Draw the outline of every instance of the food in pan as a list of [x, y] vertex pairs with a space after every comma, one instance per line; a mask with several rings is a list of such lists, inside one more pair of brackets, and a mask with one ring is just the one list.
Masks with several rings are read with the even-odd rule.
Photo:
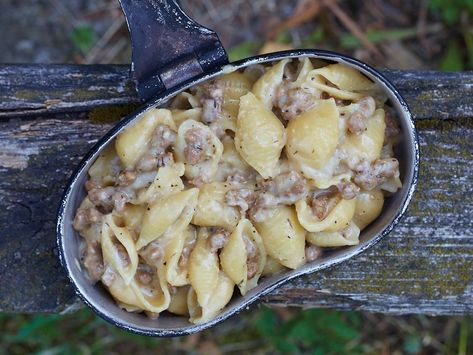
[[122, 131], [89, 168], [89, 178], [85, 184], [86, 196], [77, 211], [73, 225], [82, 238], [81, 259], [90, 281], [102, 283], [122, 309], [132, 312], [143, 312], [153, 319], [164, 311], [187, 317], [194, 323], [203, 323], [215, 317], [230, 300], [235, 291], [245, 296], [265, 276], [312, 262], [331, 249], [359, 244], [360, 232], [381, 213], [385, 197], [401, 188], [399, 165], [393, 150], [400, 133], [394, 114], [381, 90], [370, 80], [358, 71], [342, 64], [327, 64], [303, 58], [296, 60], [285, 59], [271, 64], [250, 66], [244, 70], [229, 73], [178, 94], [166, 108], [151, 109]]

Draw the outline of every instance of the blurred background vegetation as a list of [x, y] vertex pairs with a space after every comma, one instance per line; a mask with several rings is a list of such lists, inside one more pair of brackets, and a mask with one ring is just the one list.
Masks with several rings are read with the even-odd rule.
[[[420, 315], [397, 316], [318, 309], [269, 308], [265, 306], [254, 307], [212, 329], [186, 337], [167, 339], [153, 339], [132, 334], [109, 325], [87, 309], [66, 315], [38, 315], [0, 314], [0, 354], [40, 354], [165, 353], [215, 354], [228, 353], [298, 353], [325, 354], [360, 353], [383, 354], [473, 354], [473, 323], [470, 317], [432, 317]], [[182, 0], [181, 4], [194, 19], [218, 32], [232, 60], [258, 53], [290, 48], [316, 48], [333, 50], [354, 56], [379, 68], [453, 70], [473, 70], [473, 0], [368, 0], [364, 1], [272, 0]], [[126, 25], [116, 0], [22, 0], [1, 0], [0, 5], [0, 33], [4, 34], [0, 43], [0, 62], [19, 63], [130, 63], [131, 52]]]
[[0, 314], [0, 353], [5, 354], [117, 354], [202, 354], [206, 355], [229, 354], [430, 354], [471, 354], [473, 333], [473, 323], [469, 317], [430, 317], [421, 315], [401, 316], [388, 316], [363, 312], [345, 312], [323, 309], [302, 309], [260, 306], [253, 306], [251, 310], [234, 317], [211, 329], [189, 336], [174, 338], [152, 338], [133, 334], [110, 325], [87, 309], [66, 315], [45, 314], [39, 315]]
[[302, 309], [260, 306], [253, 306], [250, 310], [232, 318], [213, 328], [200, 333], [178, 338], [152, 338], [133, 334], [110, 325], [87, 309], [63, 316], [54, 314], [34, 315], [0, 314], [0, 354], [134, 354], [202, 354], [207, 355], [230, 354], [447, 354], [471, 354], [473, 334], [471, 318], [466, 317], [390, 316], [359, 312], [345, 312], [323, 309]]

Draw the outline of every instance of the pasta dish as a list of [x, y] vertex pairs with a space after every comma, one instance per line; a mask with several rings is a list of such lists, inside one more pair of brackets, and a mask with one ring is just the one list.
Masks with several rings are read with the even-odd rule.
[[148, 110], [121, 132], [101, 153], [88, 171], [89, 177], [85, 185], [86, 195], [76, 213], [73, 225], [81, 237], [81, 263], [92, 283], [100, 281], [121, 308], [131, 312], [142, 312], [154, 319], [163, 311], [190, 318], [190, 322], [201, 323], [211, 320], [223, 309], [235, 293], [246, 294], [265, 276], [313, 262], [330, 249], [359, 244], [361, 231], [381, 214], [385, 197], [396, 192], [401, 186], [398, 160], [393, 155], [400, 132], [395, 113], [382, 90], [359, 71], [343, 64], [333, 64], [306, 58], [287, 59], [269, 64], [258, 64], [223, 75], [180, 93], [166, 107]]

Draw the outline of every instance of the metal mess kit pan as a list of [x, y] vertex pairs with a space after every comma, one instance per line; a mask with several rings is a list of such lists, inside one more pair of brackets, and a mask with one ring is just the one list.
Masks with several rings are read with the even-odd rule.
[[[392, 230], [406, 210], [416, 185], [419, 166], [419, 155], [418, 138], [411, 114], [406, 103], [393, 85], [380, 73], [364, 63], [344, 55], [328, 51], [307, 49], [279, 52], [247, 58], [230, 64], [225, 51], [215, 32], [201, 26], [188, 17], [174, 0], [120, 0], [131, 35], [133, 49], [131, 70], [139, 95], [145, 102], [142, 107], [121, 121], [113, 128], [87, 153], [70, 180], [61, 201], [57, 222], [57, 240], [61, 261], [77, 293], [98, 315], [117, 326], [140, 334], [152, 336], [178, 336], [197, 332], [217, 324], [245, 308], [255, 301], [291, 279], [333, 266], [358, 254], [372, 246]], [[149, 109], [156, 107], [165, 107], [169, 100], [182, 91], [220, 75], [256, 64], [301, 57], [307, 57], [333, 63], [340, 63], [355, 68], [376, 83], [384, 90], [390, 104], [396, 112], [402, 135], [395, 152], [399, 160], [403, 186], [397, 193], [387, 199], [381, 215], [361, 233], [359, 245], [331, 250], [322, 257], [295, 270], [290, 270], [263, 278], [258, 285], [244, 296], [234, 297], [215, 319], [203, 324], [192, 324], [184, 317], [162, 314], [158, 319], [152, 320], [141, 314], [127, 312], [119, 308], [103, 286], [91, 284], [81, 267], [79, 260], [80, 235], [72, 227], [75, 212], [85, 195], [84, 187], [88, 170], [100, 153], [118, 134]]]

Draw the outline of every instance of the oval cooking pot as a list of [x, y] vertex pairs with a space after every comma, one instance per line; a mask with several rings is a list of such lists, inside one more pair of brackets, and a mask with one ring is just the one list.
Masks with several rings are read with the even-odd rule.
[[[273, 53], [249, 58], [228, 64], [226, 53], [215, 33], [197, 24], [185, 15], [174, 0], [121, 0], [131, 35], [133, 48], [132, 73], [140, 97], [147, 101], [140, 109], [123, 119], [113, 128], [87, 153], [70, 180], [61, 201], [57, 221], [57, 240], [61, 261], [78, 295], [101, 317], [117, 326], [140, 334], [154, 336], [177, 336], [197, 332], [219, 323], [236, 313], [289, 280], [299, 276], [327, 268], [355, 256], [373, 245], [392, 230], [406, 210], [416, 185], [419, 165], [418, 137], [408, 106], [393, 85], [380, 73], [364, 63], [344, 55], [323, 50], [296, 50]], [[399, 159], [403, 187], [391, 197], [387, 198], [381, 215], [361, 233], [359, 245], [331, 250], [322, 257], [299, 268], [263, 278], [258, 285], [244, 296], [234, 297], [215, 319], [203, 324], [190, 324], [186, 318], [171, 315], [162, 315], [154, 321], [141, 314], [127, 312], [119, 308], [105, 289], [100, 284], [92, 285], [82, 269], [79, 260], [80, 235], [71, 227], [74, 215], [85, 194], [83, 186], [87, 178], [87, 171], [103, 149], [123, 130], [148, 109], [165, 105], [178, 93], [202, 82], [228, 72], [244, 68], [250, 65], [300, 57], [308, 57], [334, 63], [342, 63], [360, 71], [380, 86], [386, 93], [392, 106], [396, 111], [402, 133], [400, 142], [397, 147], [396, 155]]]

